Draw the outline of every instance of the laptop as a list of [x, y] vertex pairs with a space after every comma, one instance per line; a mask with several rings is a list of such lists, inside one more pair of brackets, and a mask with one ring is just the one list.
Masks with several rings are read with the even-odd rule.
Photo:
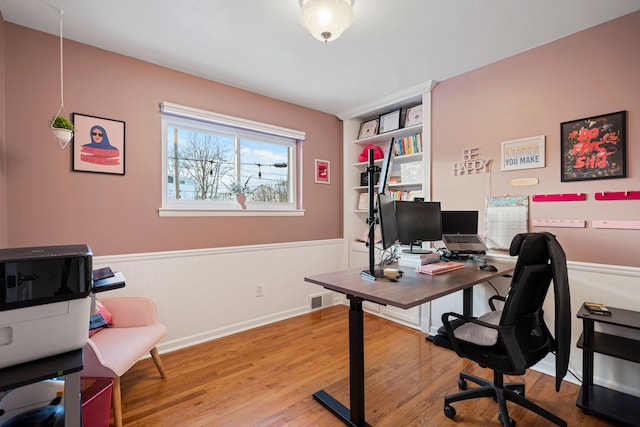
[[447, 251], [453, 254], [485, 254], [488, 249], [481, 237], [477, 234], [478, 226], [478, 211], [447, 211], [443, 210], [441, 213], [442, 222], [443, 242]]

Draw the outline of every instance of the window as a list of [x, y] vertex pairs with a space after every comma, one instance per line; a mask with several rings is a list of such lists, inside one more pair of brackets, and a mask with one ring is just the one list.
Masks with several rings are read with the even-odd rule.
[[[259, 211], [280, 214], [298, 210], [297, 190], [299, 186], [297, 169], [298, 145], [304, 138], [305, 133], [164, 102], [162, 107], [163, 161], [163, 206], [160, 211], [161, 215], [201, 215], [206, 212], [246, 213]], [[246, 212], [235, 198], [240, 192], [245, 202]]]

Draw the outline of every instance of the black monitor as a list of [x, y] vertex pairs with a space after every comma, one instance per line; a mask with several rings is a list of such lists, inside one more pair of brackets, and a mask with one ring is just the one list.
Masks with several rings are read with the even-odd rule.
[[[421, 251], [421, 243], [425, 241], [438, 241], [442, 239], [442, 224], [441, 217], [440, 202], [426, 201], [428, 202], [412, 201], [396, 201], [395, 205], [396, 211], [396, 218], [398, 233], [398, 240], [402, 244], [411, 246], [408, 252], [417, 253]], [[414, 244], [420, 247], [413, 248]]]
[[383, 248], [386, 249], [396, 244], [398, 237], [398, 230], [396, 220], [396, 215], [394, 201], [389, 195], [378, 193], [377, 205], [378, 219], [380, 226]]
[[478, 234], [478, 211], [470, 211], [462, 210], [458, 211], [446, 210], [441, 211], [442, 217], [442, 234]]
[[391, 139], [387, 148], [381, 169], [379, 181], [378, 192], [380, 194], [385, 194], [386, 190], [387, 181], [391, 171], [393, 162], [394, 154], [394, 139]]

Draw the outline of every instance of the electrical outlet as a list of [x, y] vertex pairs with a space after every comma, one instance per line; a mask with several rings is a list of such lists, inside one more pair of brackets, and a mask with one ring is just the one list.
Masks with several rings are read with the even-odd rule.
[[257, 284], [256, 287], [256, 297], [262, 297], [263, 295], [263, 284]]

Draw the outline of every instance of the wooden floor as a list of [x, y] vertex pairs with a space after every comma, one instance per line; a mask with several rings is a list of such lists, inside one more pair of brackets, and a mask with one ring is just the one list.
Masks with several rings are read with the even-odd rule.
[[[314, 392], [324, 389], [345, 404], [349, 403], [347, 306], [336, 306], [273, 324], [162, 355], [168, 378], [162, 381], [150, 358], [140, 361], [122, 379], [123, 415], [125, 426], [339, 426], [343, 424], [311, 397]], [[435, 346], [426, 340], [423, 333], [365, 313], [366, 419], [373, 426], [499, 426], [496, 404], [488, 398], [454, 404], [458, 415], [455, 421], [445, 417], [443, 411], [443, 396], [457, 391], [457, 375], [462, 369], [490, 378], [491, 372], [459, 358], [452, 352]], [[612, 426], [616, 425], [584, 414], [575, 404], [579, 386], [566, 382], [556, 394], [553, 378], [531, 371], [524, 376], [527, 396], [567, 421], [569, 426]], [[520, 426], [549, 426], [545, 420], [510, 403], [510, 414]]]

